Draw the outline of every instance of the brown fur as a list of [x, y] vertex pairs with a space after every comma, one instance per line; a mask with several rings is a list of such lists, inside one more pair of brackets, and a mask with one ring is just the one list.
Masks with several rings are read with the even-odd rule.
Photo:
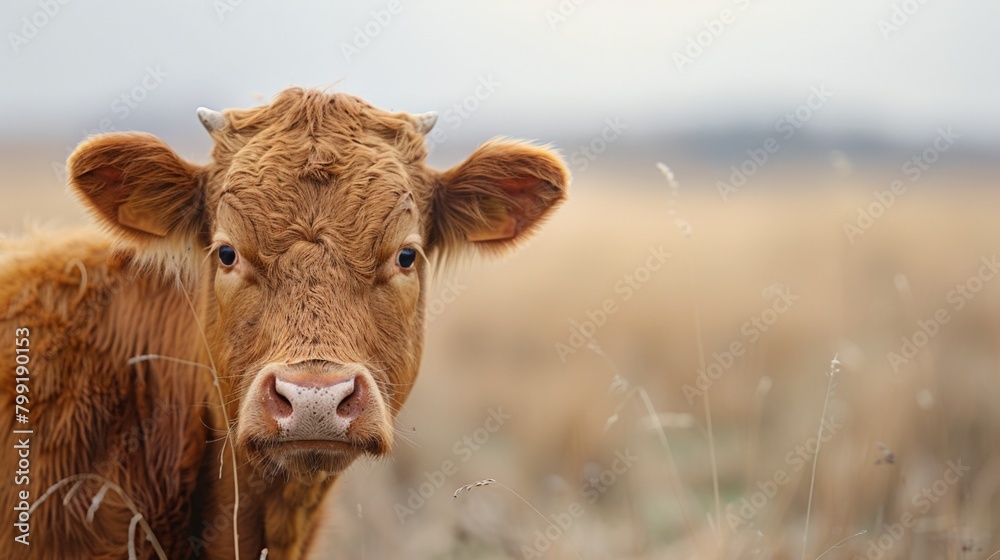
[[[416, 378], [422, 347], [427, 261], [472, 247], [498, 252], [519, 243], [564, 198], [569, 176], [560, 160], [546, 149], [505, 140], [490, 141], [459, 166], [442, 173], [424, 166], [426, 151], [416, 118], [404, 113], [387, 113], [348, 95], [290, 88], [261, 108], [226, 111], [226, 127], [214, 132], [213, 162], [203, 166], [190, 165], [154, 136], [132, 132], [95, 136], [81, 144], [69, 161], [71, 187], [108, 235], [85, 231], [0, 242], [0, 354], [0, 365], [13, 369], [15, 328], [30, 328], [31, 467], [29, 488], [32, 503], [60, 479], [92, 472], [120, 486], [148, 522], [169, 558], [233, 558], [233, 467], [228, 444], [235, 444], [240, 492], [239, 527], [241, 558], [258, 558], [264, 546], [273, 560], [302, 558], [314, 532], [322, 498], [340, 473], [360, 454], [384, 455], [392, 446], [392, 420]], [[350, 430], [350, 448], [334, 450], [279, 446], [258, 402], [249, 397], [264, 366], [309, 362], [356, 364], [370, 372], [379, 393]], [[71, 484], [57, 490], [32, 513], [30, 546], [15, 544], [12, 523], [0, 524], [0, 538], [15, 558], [126, 558], [131, 512], [122, 497], [108, 491], [90, 523], [85, 519], [102, 482], [90, 481], [70, 493]], [[13, 422], [14, 384], [8, 380], [3, 394], [5, 434], [23, 426]], [[11, 435], [0, 456], [4, 480], [13, 480], [17, 460]], [[422, 254], [413, 270], [398, 268], [394, 259], [402, 247], [413, 247]], [[235, 247], [240, 260], [231, 268], [221, 266], [216, 251], [222, 243]], [[156, 557], [140, 531], [133, 541], [140, 558]], [[10, 515], [17, 501], [15, 491], [0, 493], [0, 508]], [[218, 375], [226, 408], [220, 406], [211, 369]]]

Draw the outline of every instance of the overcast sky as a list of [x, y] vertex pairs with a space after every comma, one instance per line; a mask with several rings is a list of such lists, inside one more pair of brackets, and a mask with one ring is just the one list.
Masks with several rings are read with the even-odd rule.
[[168, 2], [5, 0], [0, 5], [2, 84], [0, 94], [0, 141], [9, 143], [30, 136], [74, 143], [86, 133], [109, 124], [116, 129], [150, 129], [167, 136], [198, 128], [193, 109], [201, 104], [215, 108], [255, 105], [288, 85], [332, 85], [390, 109], [445, 112], [462, 101], [476, 110], [451, 121], [443, 131], [455, 135], [544, 135], [547, 129], [584, 133], [600, 131], [607, 119], [619, 118], [635, 131], [650, 133], [741, 125], [768, 126], [809, 100], [814, 86], [833, 92], [806, 124], [816, 132], [859, 130], [915, 141], [931, 140], [938, 126], [950, 125], [970, 139], [993, 142], [1000, 138], [1000, 2], [918, 0], [788, 0], [632, 1], [580, 0], [274, 2], [259, 0], [172, 0]]

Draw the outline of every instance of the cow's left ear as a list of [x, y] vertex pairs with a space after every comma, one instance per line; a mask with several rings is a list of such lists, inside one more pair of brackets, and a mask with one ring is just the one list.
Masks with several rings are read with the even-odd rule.
[[561, 158], [552, 150], [523, 142], [497, 139], [484, 144], [463, 163], [443, 173], [435, 194], [433, 215], [434, 243], [442, 245], [446, 251], [470, 246], [489, 252], [498, 252], [512, 247], [526, 239], [541, 222], [566, 198], [569, 180], [569, 173]]
[[204, 191], [198, 179], [198, 167], [183, 160], [159, 138], [148, 134], [131, 132], [99, 135], [84, 141], [69, 158], [68, 167], [71, 188], [105, 227], [118, 236], [133, 242], [146, 243], [168, 238], [188, 238], [199, 230], [204, 206]]

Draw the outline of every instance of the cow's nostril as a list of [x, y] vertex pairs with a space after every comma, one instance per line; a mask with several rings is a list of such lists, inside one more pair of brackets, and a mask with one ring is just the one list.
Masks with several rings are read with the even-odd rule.
[[346, 419], [353, 419], [359, 416], [365, 407], [367, 399], [367, 395], [363, 384], [356, 376], [353, 380], [353, 389], [351, 393], [344, 397], [342, 401], [337, 405], [337, 415]]
[[268, 383], [268, 389], [264, 398], [264, 404], [273, 418], [278, 419], [286, 418], [292, 415], [293, 409], [292, 405], [289, 399], [278, 391], [277, 386], [277, 378], [272, 376]]

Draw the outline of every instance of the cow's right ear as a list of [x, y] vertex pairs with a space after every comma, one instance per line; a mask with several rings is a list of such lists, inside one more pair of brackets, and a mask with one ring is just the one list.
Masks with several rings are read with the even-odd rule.
[[69, 158], [68, 169], [71, 188], [104, 226], [113, 233], [134, 242], [149, 242], [167, 238], [190, 238], [200, 230], [205, 194], [199, 180], [198, 167], [183, 160], [163, 142], [153, 135], [129, 132], [98, 135], [84, 141]]

